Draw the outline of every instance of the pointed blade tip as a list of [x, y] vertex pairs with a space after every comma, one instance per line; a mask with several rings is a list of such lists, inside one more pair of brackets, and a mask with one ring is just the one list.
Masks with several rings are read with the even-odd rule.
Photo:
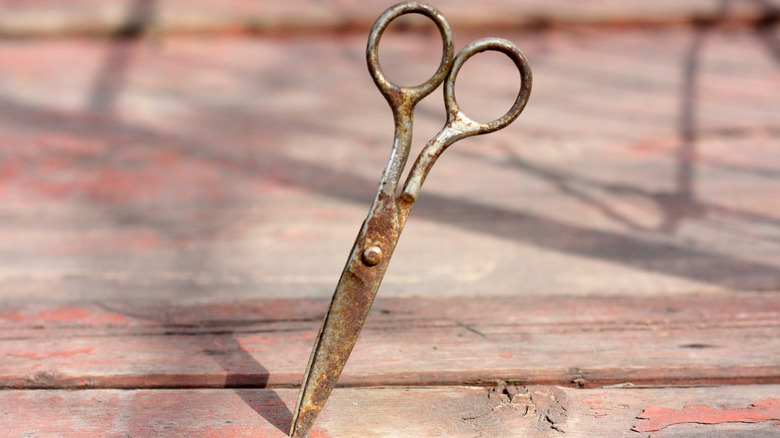
[[[306, 437], [309, 433], [318, 415], [319, 410], [314, 410], [316, 411], [314, 416], [308, 415], [301, 415], [304, 410], [304, 407], [310, 404], [305, 399], [307, 394], [304, 394], [305, 388], [301, 387], [300, 399], [296, 405], [292, 422], [289, 434], [290, 437]], [[313, 409], [308, 409], [305, 411], [309, 412]]]
[[310, 432], [311, 425], [307, 424], [303, 424], [296, 419], [295, 419], [292, 424], [289, 434], [290, 437], [304, 437]]

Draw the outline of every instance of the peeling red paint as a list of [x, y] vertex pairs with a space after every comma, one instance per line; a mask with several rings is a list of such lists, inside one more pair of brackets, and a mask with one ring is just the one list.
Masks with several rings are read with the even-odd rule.
[[498, 354], [499, 357], [504, 358], [514, 358], [514, 355], [512, 354]]
[[20, 322], [22, 321], [26, 318], [18, 313], [20, 312], [13, 312], [15, 313], [5, 314], [0, 314], [0, 318], [8, 320], [12, 322]]
[[712, 424], [731, 423], [755, 423], [776, 420], [780, 420], [780, 399], [770, 399], [765, 401], [753, 404], [749, 407], [744, 409], [719, 409], [701, 405], [690, 405], [678, 410], [672, 409], [653, 407], [646, 408], [637, 418], [643, 420], [631, 429], [638, 432], [651, 432], [660, 430], [672, 425], [684, 423]]
[[609, 409], [602, 405], [602, 401], [596, 400], [583, 400], [583, 403], [589, 406], [591, 410], [592, 409], [594, 410], [601, 409]]
[[[602, 400], [583, 400], [583, 403], [587, 405], [590, 409], [597, 412], [588, 413], [588, 415], [592, 416], [596, 418], [602, 418], [608, 416], [610, 408], [604, 406]], [[601, 396], [601, 394], [592, 394], [595, 396]]]
[[44, 311], [40, 312], [40, 315], [43, 320], [50, 323], [63, 323], [81, 320], [91, 315], [91, 312], [82, 309], [62, 307], [52, 311]]
[[14, 357], [38, 360], [51, 358], [56, 357], [69, 357], [81, 354], [87, 354], [92, 353], [93, 349], [91, 348], [83, 348], [85, 349], [63, 351], [46, 353], [26, 352], [8, 352], [7, 355]]
[[98, 317], [90, 320], [90, 323], [95, 324], [122, 324], [131, 321], [126, 317], [120, 314], [114, 313], [110, 313], [108, 314], [101, 315]]
[[[92, 311], [77, 308], [61, 307], [54, 310], [41, 311], [37, 317], [47, 323], [53, 324], [58, 323], [73, 323], [75, 322], [87, 324], [119, 324], [126, 323], [130, 320], [121, 314], [113, 313], [99, 314], [95, 315]], [[0, 315], [0, 318], [4, 318], [19, 322], [25, 319], [35, 320], [37, 318], [33, 316], [26, 318], [13, 314], [9, 315]]]

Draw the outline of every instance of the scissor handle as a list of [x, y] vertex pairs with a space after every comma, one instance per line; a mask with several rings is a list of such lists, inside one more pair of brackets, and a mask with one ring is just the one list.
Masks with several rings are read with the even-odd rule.
[[[525, 56], [513, 43], [501, 38], [485, 38], [471, 43], [459, 52], [445, 83], [444, 94], [448, 120], [448, 125], [463, 131], [458, 139], [474, 135], [489, 133], [504, 128], [515, 120], [523, 110], [528, 101], [532, 86], [532, 76], [531, 69]], [[464, 63], [473, 56], [484, 51], [497, 51], [506, 54], [513, 62], [519, 70], [521, 77], [521, 86], [515, 101], [509, 110], [501, 117], [490, 122], [478, 122], [469, 118], [462, 113], [455, 97], [455, 83], [459, 72]]]
[[[443, 151], [455, 142], [467, 137], [489, 133], [504, 128], [516, 119], [527, 104], [532, 85], [532, 73], [527, 60], [521, 51], [512, 43], [506, 40], [498, 38], [486, 38], [472, 43], [465, 47], [457, 56], [445, 84], [444, 92], [447, 121], [441, 131], [432, 139], [428, 142], [419, 155], [408, 176], [402, 192], [401, 197], [407, 205], [412, 205], [420, 193], [421, 187], [431, 168]], [[462, 113], [456, 100], [454, 88], [458, 73], [463, 64], [474, 55], [489, 50], [499, 51], [507, 55], [517, 67], [521, 76], [521, 86], [515, 101], [509, 110], [501, 117], [490, 122], [478, 122], [471, 119]]]
[[[429, 94], [445, 80], [451, 68], [454, 58], [454, 43], [451, 29], [449, 24], [441, 12], [432, 6], [416, 2], [405, 2], [391, 7], [379, 17], [372, 28], [368, 39], [367, 54], [367, 60], [370, 73], [378, 88], [392, 106], [396, 106], [400, 104], [399, 100], [410, 99], [412, 104], [417, 102]], [[440, 32], [443, 44], [443, 51], [441, 61], [437, 70], [430, 79], [416, 86], [408, 87], [402, 87], [387, 79], [380, 65], [378, 51], [379, 42], [384, 31], [393, 20], [406, 13], [418, 13], [426, 16], [433, 20]]]

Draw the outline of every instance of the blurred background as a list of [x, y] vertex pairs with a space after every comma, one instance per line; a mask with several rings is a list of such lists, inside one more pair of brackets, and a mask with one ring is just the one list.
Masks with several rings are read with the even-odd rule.
[[[392, 144], [392, 116], [366, 70], [364, 50], [370, 25], [393, 2], [333, 0], [248, 1], [244, 0], [0, 0], [0, 301], [37, 300], [171, 299], [188, 302], [249, 298], [329, 298], [372, 198]], [[513, 125], [497, 133], [456, 143], [437, 162], [408, 223], [380, 292], [381, 296], [632, 295], [780, 291], [780, 2], [773, 0], [616, 1], [433, 1], [452, 23], [457, 51], [476, 38], [495, 35], [511, 40], [525, 52], [534, 71], [534, 87], [527, 109]], [[442, 44], [433, 24], [420, 17], [404, 18], [393, 23], [381, 45], [381, 61], [388, 75], [404, 85], [424, 81], [437, 66]], [[464, 112], [480, 120], [495, 118], [508, 109], [519, 86], [519, 75], [502, 55], [483, 54], [465, 65], [455, 91]], [[415, 152], [444, 124], [442, 91], [436, 91], [416, 109]]]

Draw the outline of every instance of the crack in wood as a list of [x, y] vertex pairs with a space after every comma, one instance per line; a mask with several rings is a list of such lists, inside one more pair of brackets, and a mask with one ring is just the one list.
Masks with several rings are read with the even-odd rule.
[[456, 325], [465, 329], [470, 332], [475, 334], [483, 338], [487, 338], [487, 336], [483, 333], [476, 329], [473, 325], [461, 323], [462, 322], [456, 322]]
[[481, 426], [485, 423], [510, 415], [514, 421], [519, 414], [524, 428], [537, 434], [549, 434], [551, 430], [558, 434], [566, 433], [565, 424], [567, 417], [565, 394], [560, 388], [548, 387], [511, 385], [500, 381], [497, 385], [488, 389], [488, 398], [495, 403], [488, 411], [469, 417], [464, 417], [463, 421], [474, 422], [475, 427]]

